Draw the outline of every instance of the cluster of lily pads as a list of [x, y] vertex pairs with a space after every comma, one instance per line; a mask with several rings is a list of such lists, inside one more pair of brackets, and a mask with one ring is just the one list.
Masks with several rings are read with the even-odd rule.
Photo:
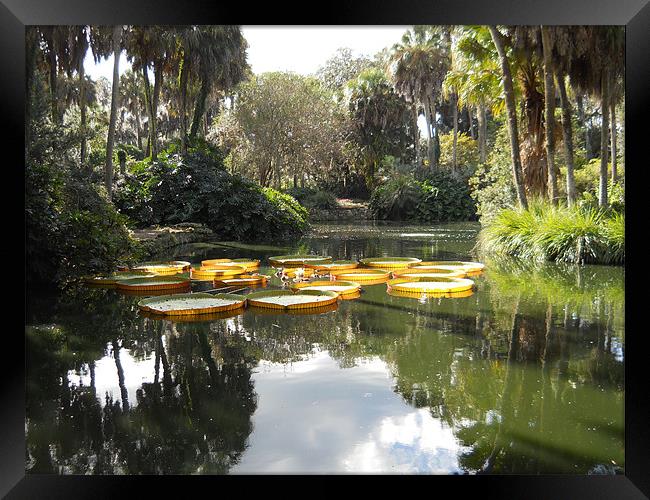
[[360, 296], [362, 286], [386, 282], [388, 294], [409, 297], [435, 296], [458, 297], [471, 295], [476, 284], [468, 277], [482, 272], [485, 265], [474, 262], [448, 261], [423, 261], [417, 258], [401, 257], [366, 258], [359, 261], [335, 260], [328, 256], [306, 255], [285, 255], [268, 258], [270, 265], [277, 269], [284, 286], [292, 279], [288, 289], [259, 291], [241, 295], [232, 292], [222, 293], [191, 292], [191, 282], [196, 281], [208, 281], [213, 283], [217, 292], [231, 288], [244, 287], [239, 290], [267, 285], [271, 277], [259, 273], [260, 261], [256, 259], [214, 259], [202, 261], [198, 266], [185, 261], [149, 262], [128, 268], [124, 266], [109, 276], [98, 276], [85, 278], [86, 283], [98, 286], [113, 287], [124, 293], [148, 296], [137, 304], [142, 313], [151, 317], [174, 317], [178, 320], [205, 320], [236, 315], [249, 306], [270, 312], [281, 311], [302, 314], [323, 312], [336, 309], [339, 300], [355, 299]]

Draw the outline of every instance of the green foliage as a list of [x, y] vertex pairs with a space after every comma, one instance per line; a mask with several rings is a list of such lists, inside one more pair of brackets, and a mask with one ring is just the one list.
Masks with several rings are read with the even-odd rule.
[[531, 200], [528, 210], [518, 209], [504, 209], [491, 219], [484, 227], [480, 234], [478, 244], [480, 249], [487, 253], [511, 255], [530, 260], [540, 261], [544, 260], [577, 263], [622, 264], [625, 260], [624, 237], [624, 214], [610, 212], [593, 208], [569, 207], [564, 206], [556, 207], [544, 201]]
[[516, 192], [512, 177], [509, 140], [506, 127], [501, 127], [497, 133], [494, 147], [489, 154], [486, 163], [479, 165], [469, 180], [469, 184], [472, 198], [476, 201], [478, 215], [482, 218], [488, 219], [502, 209], [515, 206], [516, 200]]
[[299, 203], [308, 208], [325, 209], [333, 209], [339, 206], [335, 195], [328, 191], [311, 188], [294, 187], [286, 190], [287, 193], [295, 198]]
[[193, 148], [186, 157], [173, 153], [173, 149], [161, 153], [155, 163], [148, 159], [131, 165], [131, 173], [116, 187], [114, 199], [121, 212], [131, 217], [141, 226], [156, 224], [172, 224], [184, 222], [202, 222], [221, 237], [233, 240], [282, 239], [301, 235], [307, 228], [307, 211], [293, 197], [271, 189], [263, 189], [253, 182], [225, 171], [222, 155], [207, 154], [203, 148]]
[[370, 208], [375, 216], [380, 219], [399, 220], [416, 220], [422, 222], [438, 222], [472, 220], [476, 215], [474, 203], [469, 194], [469, 190], [465, 180], [445, 171], [437, 171], [430, 174], [422, 181], [418, 181], [411, 175], [397, 175], [374, 191], [370, 201]]
[[[470, 167], [475, 168], [479, 163], [479, 159], [478, 142], [465, 133], [459, 133], [457, 136], [457, 167]], [[441, 152], [440, 157], [440, 165], [448, 168], [452, 168], [453, 162], [453, 131], [446, 134], [439, 134]]]

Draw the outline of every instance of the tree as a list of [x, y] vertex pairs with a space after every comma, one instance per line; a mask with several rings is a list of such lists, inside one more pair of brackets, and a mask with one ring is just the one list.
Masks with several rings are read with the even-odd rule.
[[349, 108], [355, 140], [360, 146], [368, 186], [372, 188], [376, 184], [375, 175], [382, 160], [388, 155], [403, 157], [408, 146], [413, 143], [414, 132], [413, 127], [412, 115], [407, 102], [394, 91], [385, 73], [377, 69], [370, 69], [362, 72], [357, 79], [349, 82]]
[[112, 93], [110, 117], [106, 150], [105, 177], [105, 184], [109, 199], [112, 197], [113, 171], [113, 151], [116, 121], [119, 98], [119, 62], [121, 50], [121, 43], [123, 27], [120, 25], [115, 25], [112, 31], [112, 39], [114, 62], [113, 72]]
[[544, 71], [544, 89], [545, 111], [546, 151], [547, 165], [549, 185], [549, 198], [553, 204], [557, 204], [558, 198], [557, 183], [555, 173], [554, 151], [555, 147], [554, 136], [555, 87], [553, 82], [552, 39], [547, 26], [541, 26], [541, 32], [543, 49]]
[[440, 36], [435, 31], [421, 27], [416, 27], [404, 33], [401, 43], [394, 45], [391, 52], [392, 74], [396, 89], [400, 95], [407, 96], [410, 101], [420, 103], [424, 108], [427, 126], [428, 152], [429, 164], [434, 170], [437, 166], [433, 141], [433, 125], [436, 115], [435, 101], [440, 95], [442, 84], [449, 67], [449, 61]]
[[489, 29], [495, 46], [499, 55], [502, 73], [502, 80], [505, 96], [505, 100], [508, 118], [507, 119], [511, 150], [512, 166], [512, 170], [514, 182], [517, 192], [518, 202], [522, 208], [527, 209], [528, 207], [527, 200], [521, 173], [522, 170], [518, 136], [518, 132], [514, 94], [512, 79], [509, 63], [506, 54], [502, 36], [495, 26], [490, 26]]
[[338, 48], [334, 56], [327, 60], [325, 64], [318, 69], [316, 76], [322, 83], [327, 88], [333, 92], [341, 93], [349, 81], [355, 79], [362, 71], [371, 67], [373, 63], [369, 58], [362, 56], [355, 57], [350, 48]]

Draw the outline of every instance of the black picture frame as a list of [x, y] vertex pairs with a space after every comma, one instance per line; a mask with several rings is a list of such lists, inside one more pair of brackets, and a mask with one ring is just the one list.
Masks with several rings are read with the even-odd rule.
[[[192, 3], [166, 0], [88, 2], [56, 0], [2, 0], [0, 6], [2, 75], [0, 81], [5, 131], [4, 154], [11, 153], [15, 160], [5, 163], [4, 191], [19, 196], [3, 211], [18, 226], [12, 234], [25, 236], [23, 220], [15, 212], [24, 191], [24, 177], [21, 166], [24, 162], [24, 26], [38, 24], [289, 24], [307, 25], [354, 24], [497, 24], [626, 25], [626, 157], [633, 167], [627, 170], [627, 227], [633, 228], [626, 245], [628, 268], [642, 267], [642, 203], [649, 169], [644, 160], [645, 116], [650, 108], [650, 0], [547, 0], [541, 3], [530, 0], [454, 0], [375, 2], [367, 0], [350, 3], [314, 5], [217, 3], [198, 0]], [[431, 494], [443, 485], [451, 487], [456, 494], [488, 494], [505, 498], [642, 498], [650, 496], [650, 453], [647, 362], [642, 343], [645, 332], [642, 325], [643, 295], [634, 286], [643, 284], [641, 274], [631, 274], [626, 289], [626, 317], [628, 321], [625, 366], [626, 387], [625, 410], [625, 474], [618, 476], [460, 476], [394, 477], [390, 480], [414, 482]], [[171, 486], [186, 485], [214, 488], [213, 479], [226, 482], [218, 485], [247, 485], [262, 484], [267, 491], [285, 482], [286, 477], [260, 477], [254, 482], [242, 477], [101, 477], [25, 475], [25, 373], [24, 326], [7, 328], [4, 333], [18, 341], [10, 354], [3, 356], [0, 420], [0, 495], [15, 498], [117, 496], [142, 491], [150, 495], [172, 492]], [[300, 480], [314, 490], [326, 491], [332, 478], [328, 476]], [[386, 476], [373, 476], [372, 485], [384, 489]], [[24, 282], [18, 269], [16, 283]], [[289, 23], [288, 12], [296, 13]]]

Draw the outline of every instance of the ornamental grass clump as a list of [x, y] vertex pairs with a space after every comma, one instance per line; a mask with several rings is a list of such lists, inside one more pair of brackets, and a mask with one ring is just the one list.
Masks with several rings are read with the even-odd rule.
[[553, 261], [584, 264], [585, 263], [620, 264], [624, 263], [624, 246], [625, 242], [624, 227], [624, 213], [609, 212], [600, 208], [555, 206], [543, 201], [536, 200], [531, 202], [528, 210], [514, 208], [501, 210], [481, 231], [478, 244], [480, 250], [488, 254], [508, 255], [536, 261]]

